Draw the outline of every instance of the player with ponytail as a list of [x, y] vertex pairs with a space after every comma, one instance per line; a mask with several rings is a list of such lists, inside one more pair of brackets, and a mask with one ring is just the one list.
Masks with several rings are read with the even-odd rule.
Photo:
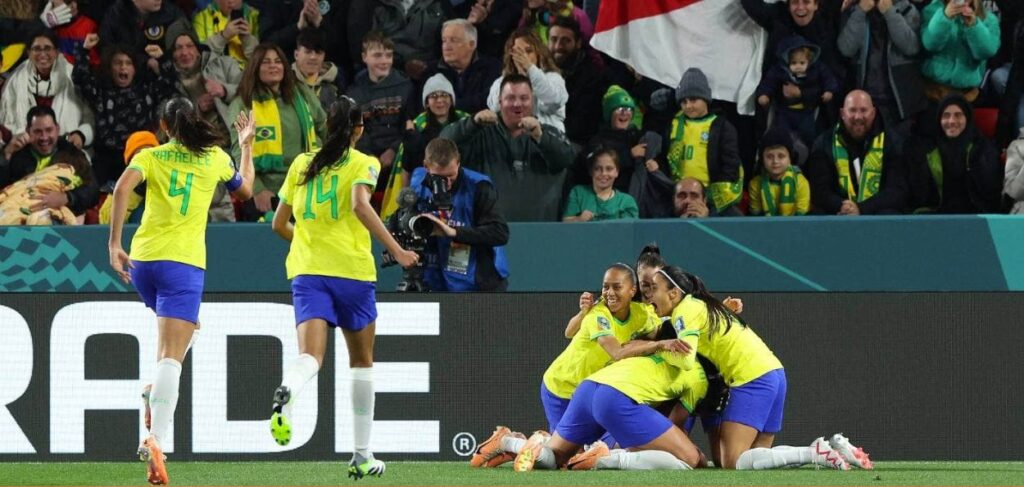
[[[169, 483], [161, 442], [168, 437], [177, 401], [182, 363], [198, 329], [198, 316], [204, 283], [206, 259], [205, 238], [208, 211], [217, 185], [223, 182], [232, 195], [243, 201], [251, 198], [254, 175], [252, 152], [254, 129], [251, 116], [241, 112], [234, 124], [242, 149], [240, 172], [236, 170], [230, 156], [221, 149], [213, 127], [197, 113], [195, 105], [185, 97], [174, 97], [164, 104], [160, 113], [160, 129], [169, 139], [168, 143], [140, 151], [117, 182], [114, 193], [108, 246], [111, 266], [123, 281], [133, 283], [142, 300], [156, 313], [158, 326], [157, 363], [147, 405], [151, 414], [151, 433], [138, 448], [140, 459], [147, 462], [149, 483], [160, 485]], [[147, 182], [144, 217], [132, 240], [130, 257], [122, 247], [122, 230], [129, 196], [137, 185]]]
[[[376, 265], [371, 249], [371, 233], [403, 267], [409, 267], [419, 259], [416, 253], [402, 249], [389, 233], [371, 205], [370, 198], [378, 178], [381, 163], [376, 159], [353, 148], [363, 133], [362, 115], [355, 101], [344, 95], [331, 106], [328, 122], [328, 138], [320, 150], [300, 154], [293, 160], [279, 194], [280, 202], [272, 223], [273, 230], [291, 243], [286, 262], [287, 277], [291, 280], [299, 354], [286, 364], [281, 384], [274, 393], [270, 428], [275, 441], [284, 446], [291, 441], [295, 402], [305, 385], [316, 377], [323, 362], [330, 328], [340, 327], [347, 345], [351, 375], [354, 452], [348, 471], [352, 478], [384, 474], [386, 464], [374, 458], [369, 448], [375, 398], [372, 378], [373, 350], [377, 313], [375, 297]], [[313, 424], [303, 422], [305, 439], [312, 435]], [[315, 405], [314, 396], [307, 401]]]

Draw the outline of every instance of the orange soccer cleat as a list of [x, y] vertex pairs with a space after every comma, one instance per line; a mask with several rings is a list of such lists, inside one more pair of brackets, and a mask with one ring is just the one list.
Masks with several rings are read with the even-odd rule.
[[147, 462], [147, 479], [151, 485], [168, 485], [169, 479], [166, 470], [165, 462], [166, 458], [156, 441], [154, 435], [150, 435], [139, 445], [138, 452], [140, 460]]
[[600, 440], [590, 445], [588, 449], [573, 456], [566, 465], [566, 470], [595, 470], [599, 459], [610, 455], [610, 450], [606, 443]]

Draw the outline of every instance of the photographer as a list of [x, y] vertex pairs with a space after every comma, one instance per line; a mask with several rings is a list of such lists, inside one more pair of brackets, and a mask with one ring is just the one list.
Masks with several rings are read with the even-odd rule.
[[[425, 151], [424, 166], [414, 171], [410, 185], [418, 197], [417, 208], [427, 218], [434, 222], [434, 230], [423, 251], [424, 280], [431, 291], [506, 291], [508, 271], [503, 248], [509, 237], [508, 226], [497, 210], [497, 194], [490, 179], [481, 173], [461, 168], [458, 149], [452, 141], [439, 137], [428, 144]], [[447, 185], [429, 185], [430, 178], [444, 180]], [[450, 210], [440, 209], [450, 205]]]

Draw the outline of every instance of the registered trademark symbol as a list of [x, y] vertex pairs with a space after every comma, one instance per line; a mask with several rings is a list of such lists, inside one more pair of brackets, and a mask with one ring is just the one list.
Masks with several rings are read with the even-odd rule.
[[455, 453], [460, 456], [470, 456], [475, 452], [477, 445], [476, 439], [471, 433], [465, 432], [460, 432], [453, 437], [452, 443], [452, 447]]

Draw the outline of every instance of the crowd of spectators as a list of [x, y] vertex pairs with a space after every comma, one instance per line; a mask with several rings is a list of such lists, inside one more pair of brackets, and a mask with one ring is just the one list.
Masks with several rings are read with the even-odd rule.
[[241, 111], [252, 111], [256, 123], [254, 199], [241, 205], [220, 187], [209, 216], [213, 221], [270, 221], [287, 168], [296, 155], [319, 148], [331, 105], [345, 94], [362, 110], [365, 133], [357, 148], [382, 162], [374, 202], [386, 218], [395, 209], [394, 198], [424, 163], [425, 146], [441, 137], [457, 144], [463, 167], [486, 176], [497, 192], [496, 210], [509, 221], [588, 221], [640, 218], [938, 213], [953, 214], [1024, 212], [1024, 91], [1024, 6], [1013, 0], [738, 0], [746, 14], [768, 33], [761, 80], [754, 97], [756, 116], [744, 118], [712, 91], [706, 72], [691, 67], [674, 86], [664, 86], [590, 47], [599, 0], [539, 0], [12, 0], [0, 8], [0, 190], [55, 164], [73, 166], [76, 177], [68, 183], [33, 192], [21, 219], [8, 213], [4, 224], [68, 220], [27, 217], [34, 213], [75, 214], [78, 224], [104, 221], [103, 202], [135, 151], [162, 138], [154, 117], [161, 102], [175, 95], [186, 95], [219, 131], [224, 149], [237, 158], [240, 150], [228, 123]]

